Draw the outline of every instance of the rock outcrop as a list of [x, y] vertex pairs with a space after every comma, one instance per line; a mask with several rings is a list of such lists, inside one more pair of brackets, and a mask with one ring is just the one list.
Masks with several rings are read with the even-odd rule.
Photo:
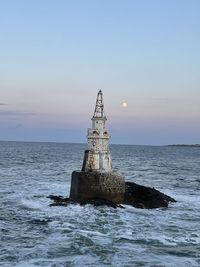
[[147, 209], [151, 209], [163, 207], [168, 207], [169, 202], [176, 202], [176, 200], [153, 188], [148, 187], [136, 184], [137, 183], [130, 182], [126, 182], [125, 189], [124, 201], [123, 204], [125, 204], [133, 206], [137, 208]]
[[[73, 193], [70, 194], [70, 198], [66, 198], [61, 196], [57, 196], [51, 195], [48, 197], [54, 202], [49, 206], [66, 206], [70, 204], [78, 204], [82, 205], [91, 204], [95, 206], [108, 206], [114, 208], [125, 208], [121, 205], [130, 205], [136, 208], [147, 209], [161, 208], [164, 207], [166, 208], [170, 202], [176, 202], [176, 200], [169, 196], [153, 188], [148, 187], [144, 186], [131, 182], [125, 182], [125, 190], [123, 193], [123, 199], [120, 194], [121, 202], [115, 202], [115, 198], [112, 200], [108, 199], [105, 194], [103, 199], [99, 192], [98, 190], [98, 197], [96, 194], [97, 191], [93, 190], [91, 194], [89, 191], [87, 195], [83, 194], [81, 198], [73, 198]], [[82, 192], [81, 190], [78, 192]], [[109, 197], [110, 199], [110, 194]]]
[[78, 202], [74, 201], [69, 198], [67, 198], [60, 196], [51, 195], [47, 198], [49, 198], [54, 201], [50, 206], [68, 206], [70, 204], [80, 204], [82, 206], [89, 204], [96, 206], [106, 206], [114, 208], [124, 208], [123, 206], [115, 203], [111, 201], [103, 199], [96, 199], [98, 198], [88, 199], [82, 200]]

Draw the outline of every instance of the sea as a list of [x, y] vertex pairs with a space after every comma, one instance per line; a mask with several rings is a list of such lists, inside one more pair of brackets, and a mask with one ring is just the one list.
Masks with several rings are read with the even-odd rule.
[[126, 205], [124, 209], [119, 208], [115, 209], [106, 206], [96, 207], [89, 205], [84, 206], [76, 205], [70, 205], [66, 207], [50, 206], [51, 200], [46, 197], [51, 194], [56, 195], [69, 196], [71, 175], [74, 170], [80, 170], [86, 145], [82, 144], [25, 142], [0, 142], [0, 266], [18, 267], [47, 266], [58, 267], [62, 266], [77, 267], [87, 266], [98, 267], [109, 266], [140, 267], [144, 266], [159, 267], [164, 266], [169, 267], [200, 266], [200, 147], [150, 146], [111, 145], [113, 168], [125, 176], [127, 181], [131, 181], [143, 185], [153, 187], [176, 199], [177, 203], [171, 203], [168, 208], [160, 208], [151, 210], [145, 209], [139, 209]]

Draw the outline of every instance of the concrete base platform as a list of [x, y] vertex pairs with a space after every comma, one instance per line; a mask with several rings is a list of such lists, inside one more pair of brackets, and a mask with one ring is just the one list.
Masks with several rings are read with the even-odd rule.
[[70, 196], [70, 200], [78, 202], [85, 200], [92, 199], [103, 199], [111, 201], [115, 203], [123, 203], [124, 199], [125, 189], [125, 181], [123, 176], [116, 172], [99, 172], [91, 171], [93, 172], [85, 171], [74, 171], [72, 174], [71, 185]]

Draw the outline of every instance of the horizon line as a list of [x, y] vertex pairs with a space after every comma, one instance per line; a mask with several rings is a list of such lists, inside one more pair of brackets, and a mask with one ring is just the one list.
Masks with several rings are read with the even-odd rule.
[[[87, 145], [87, 142], [74, 142], [66, 141], [68, 142], [56, 141], [50, 141], [28, 140], [0, 140], [0, 142], [14, 142], [31, 143], [46, 143], [63, 144], [76, 144]], [[197, 143], [193, 144], [195, 143], [180, 144], [182, 143], [170, 144], [138, 144], [134, 144], [116, 143], [110, 143], [110, 145], [115, 145], [132, 146], [191, 146], [200, 145], [200, 144]]]

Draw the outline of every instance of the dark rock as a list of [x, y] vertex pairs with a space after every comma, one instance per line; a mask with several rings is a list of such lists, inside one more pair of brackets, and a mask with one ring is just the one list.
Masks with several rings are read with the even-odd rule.
[[93, 199], [88, 199], [82, 200], [78, 202], [74, 201], [69, 198], [67, 198], [60, 196], [51, 195], [47, 197], [54, 201], [55, 202], [49, 205], [52, 206], [68, 206], [70, 204], [79, 204], [83, 206], [89, 204], [96, 206], [106, 206], [114, 208], [124, 208], [124, 207], [109, 200], [95, 198]]
[[152, 188], [136, 184], [137, 183], [130, 182], [126, 182], [125, 185], [125, 189], [124, 202], [123, 204], [131, 205], [137, 208], [140, 208], [145, 209], [143, 208], [150, 209], [164, 207], [168, 207], [168, 203], [171, 202], [176, 202], [176, 200], [166, 195], [159, 191], [154, 188]]
[[47, 198], [51, 198], [49, 199], [60, 202], [61, 200], [61, 202], [66, 200], [68, 198], [65, 198], [62, 196], [49, 195]]
[[80, 203], [80, 205], [93, 204], [91, 205], [98, 206], [103, 206], [103, 205], [114, 208], [124, 208], [123, 206], [115, 203], [109, 200], [101, 199], [89, 199], [87, 200], [82, 200]]
[[51, 196], [46, 197], [49, 198], [55, 202], [51, 204], [49, 205], [51, 206], [66, 206], [70, 204], [71, 204], [71, 200], [68, 198], [66, 198], [62, 196], [49, 195]]

